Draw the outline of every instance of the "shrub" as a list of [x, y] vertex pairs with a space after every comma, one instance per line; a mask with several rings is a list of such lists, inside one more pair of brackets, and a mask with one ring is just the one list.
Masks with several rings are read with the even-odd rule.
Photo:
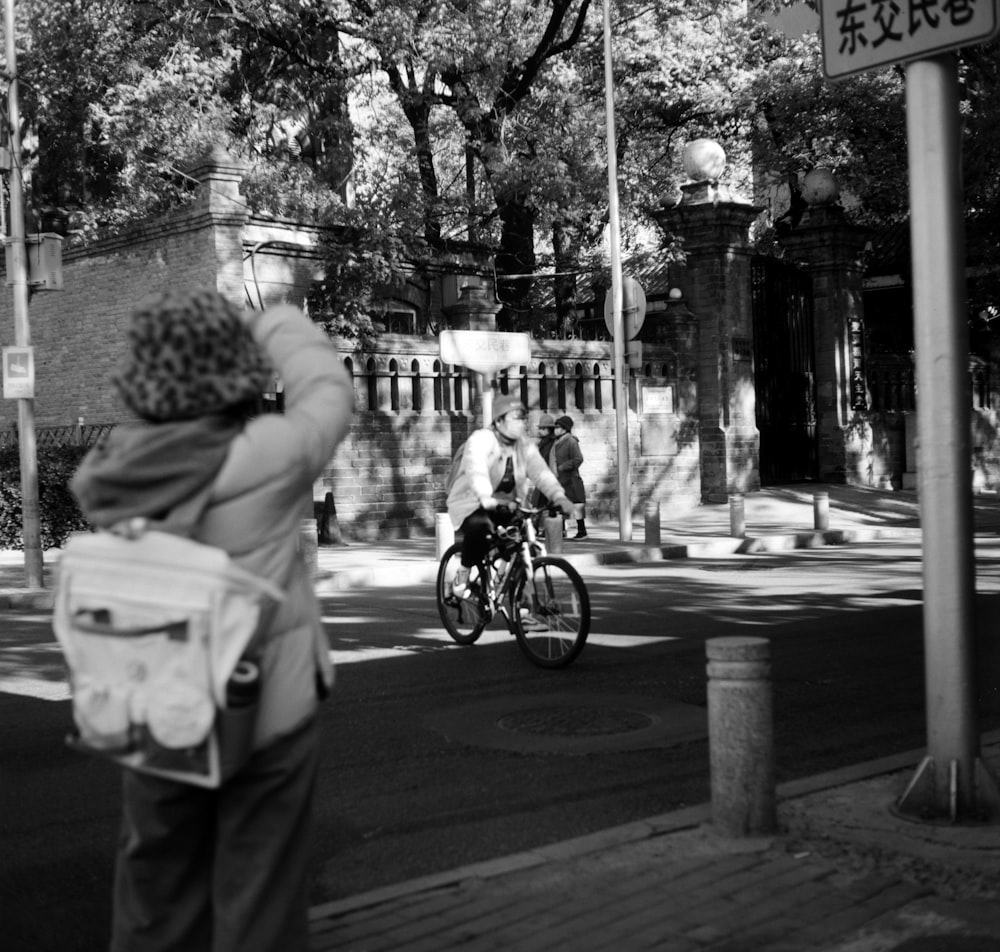
[[[78, 446], [42, 446], [37, 450], [40, 533], [42, 549], [61, 546], [72, 532], [90, 528], [69, 489], [69, 482], [87, 448]], [[0, 548], [23, 549], [23, 523], [21, 497], [19, 450], [16, 446], [0, 448]]]

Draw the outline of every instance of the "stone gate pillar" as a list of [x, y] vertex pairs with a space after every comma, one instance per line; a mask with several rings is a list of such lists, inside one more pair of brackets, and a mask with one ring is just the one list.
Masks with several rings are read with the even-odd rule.
[[725, 166], [725, 155], [718, 143], [698, 139], [685, 148], [685, 170], [693, 181], [681, 187], [682, 197], [675, 205], [661, 209], [656, 216], [663, 230], [681, 240], [686, 262], [681, 283], [688, 306], [698, 320], [698, 410], [702, 499], [709, 501], [725, 501], [730, 493], [759, 489], [759, 433], [756, 427], [752, 359], [751, 254], [748, 229], [762, 209], [732, 198], [718, 179]]
[[484, 331], [497, 331], [496, 317], [502, 306], [489, 294], [487, 288], [477, 283], [470, 283], [462, 287], [457, 302], [443, 308], [451, 328]]
[[802, 193], [809, 206], [795, 230], [780, 241], [789, 257], [812, 276], [819, 480], [834, 483], [871, 484], [870, 461], [873, 442], [868, 416], [863, 347], [864, 318], [862, 253], [869, 237], [869, 230], [849, 224], [841, 208], [834, 204], [840, 192], [831, 173], [817, 168], [804, 177]]
[[241, 304], [246, 298], [246, 281], [243, 238], [250, 214], [240, 190], [240, 185], [248, 170], [247, 163], [231, 154], [223, 146], [215, 144], [189, 169], [189, 175], [200, 183], [196, 200], [184, 213], [194, 219], [202, 229], [196, 232], [199, 248], [192, 243], [190, 253], [198, 268], [206, 268], [214, 271], [216, 289], [234, 303]]

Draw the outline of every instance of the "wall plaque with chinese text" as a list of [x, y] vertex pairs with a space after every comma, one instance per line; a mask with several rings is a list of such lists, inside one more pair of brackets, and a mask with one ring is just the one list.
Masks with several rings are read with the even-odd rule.
[[821, 32], [825, 75], [831, 79], [841, 78], [889, 64], [932, 56], [946, 51], [987, 41], [996, 35], [1000, 21], [997, 10], [1000, 0], [821, 0]]
[[642, 414], [674, 414], [673, 386], [660, 387], [644, 386], [641, 389], [642, 405], [641, 410]]
[[33, 348], [29, 347], [2, 347], [2, 372], [3, 394], [4, 399], [34, 399], [34, 371]]

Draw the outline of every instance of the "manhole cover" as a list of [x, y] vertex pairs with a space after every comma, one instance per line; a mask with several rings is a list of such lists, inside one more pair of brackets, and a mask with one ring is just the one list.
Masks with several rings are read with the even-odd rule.
[[581, 706], [573, 707], [545, 708], [522, 710], [504, 716], [497, 720], [497, 725], [504, 730], [535, 735], [573, 737], [584, 737], [622, 734], [647, 729], [654, 723], [653, 719], [637, 711], [625, 709], [596, 708]]
[[708, 735], [706, 709], [665, 698], [655, 698], [632, 694], [547, 692], [529, 697], [498, 697], [469, 702], [425, 715], [428, 725], [458, 742], [527, 754], [585, 754], [631, 750], [650, 750], [703, 739]]

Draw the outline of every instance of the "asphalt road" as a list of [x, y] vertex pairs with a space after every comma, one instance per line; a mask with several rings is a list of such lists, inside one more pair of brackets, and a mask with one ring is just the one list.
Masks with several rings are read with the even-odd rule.
[[[440, 627], [429, 587], [356, 591], [324, 600], [324, 614], [338, 671], [335, 699], [323, 709], [324, 753], [317, 802], [314, 903], [673, 810], [709, 798], [708, 747], [704, 737], [705, 639], [732, 634], [760, 635], [771, 639], [778, 780], [782, 781], [924, 745], [926, 736], [919, 550], [903, 543], [876, 546], [818, 549], [785, 554], [603, 568], [586, 576], [593, 603], [592, 637], [580, 659], [568, 671], [548, 672], [532, 667], [505, 630], [490, 631], [473, 647], [454, 646]], [[118, 812], [117, 772], [113, 767], [69, 752], [60, 744], [70, 713], [58, 684], [58, 658], [44, 613], [7, 612], [0, 627], [0, 932], [6, 952], [94, 952], [105, 947], [111, 869]], [[978, 631], [977, 695], [983, 730], [1000, 726], [1000, 648], [994, 635], [1000, 612], [1000, 545], [981, 542], [977, 547]]]

